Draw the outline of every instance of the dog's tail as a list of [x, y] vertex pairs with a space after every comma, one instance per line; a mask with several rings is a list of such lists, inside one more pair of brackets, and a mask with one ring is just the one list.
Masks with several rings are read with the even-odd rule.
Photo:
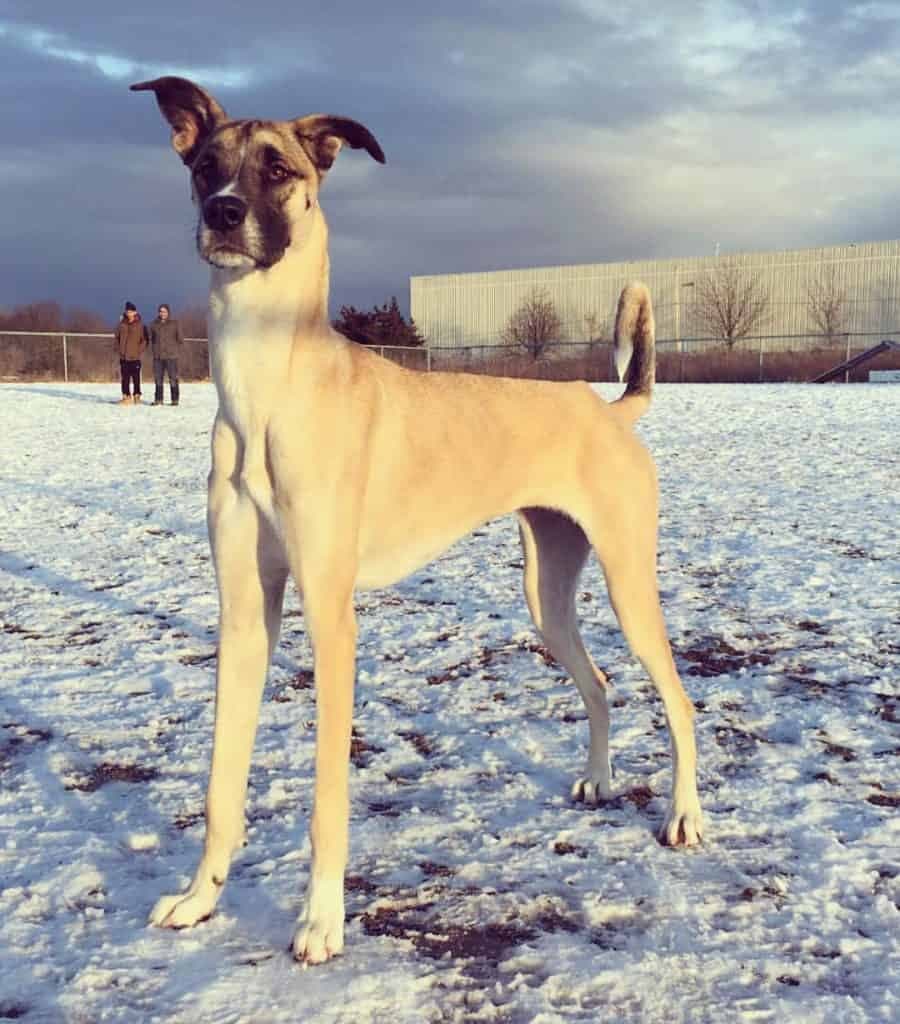
[[616, 316], [614, 338], [614, 359], [619, 379], [626, 384], [625, 391], [612, 407], [630, 423], [635, 422], [649, 408], [655, 376], [655, 325], [649, 289], [641, 282], [632, 282], [625, 286], [620, 296]]

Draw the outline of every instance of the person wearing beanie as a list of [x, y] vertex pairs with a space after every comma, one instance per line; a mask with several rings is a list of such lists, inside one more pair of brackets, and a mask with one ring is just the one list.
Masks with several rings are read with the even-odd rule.
[[158, 316], [150, 326], [149, 332], [152, 348], [154, 372], [155, 392], [153, 406], [163, 405], [164, 376], [168, 374], [171, 402], [172, 406], [179, 406], [179, 390], [178, 363], [183, 341], [181, 329], [177, 319], [171, 318], [169, 305], [164, 303], [158, 307]]
[[148, 342], [148, 333], [133, 302], [126, 302], [122, 316], [115, 333], [115, 343], [120, 363], [122, 397], [119, 404], [126, 405], [141, 403], [141, 359]]

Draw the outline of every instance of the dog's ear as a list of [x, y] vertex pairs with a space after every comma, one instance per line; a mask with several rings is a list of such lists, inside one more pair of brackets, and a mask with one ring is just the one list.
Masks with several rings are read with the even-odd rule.
[[167, 76], [153, 80], [134, 84], [129, 87], [133, 91], [153, 90], [161, 112], [172, 127], [172, 146], [186, 165], [191, 164], [205, 138], [220, 124], [227, 120], [226, 113], [216, 100], [204, 90], [190, 81], [179, 77]]
[[351, 119], [331, 115], [317, 114], [298, 119], [293, 122], [294, 130], [303, 142], [307, 143], [310, 154], [321, 175], [329, 170], [344, 143], [355, 149], [365, 149], [377, 162], [385, 163], [384, 154], [378, 142], [365, 126]]

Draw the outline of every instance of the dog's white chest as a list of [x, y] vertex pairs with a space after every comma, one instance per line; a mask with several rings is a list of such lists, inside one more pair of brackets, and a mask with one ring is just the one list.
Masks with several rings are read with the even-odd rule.
[[268, 468], [267, 452], [269, 423], [282, 394], [287, 371], [284, 344], [253, 331], [218, 332], [214, 338], [211, 352], [214, 377], [219, 397], [220, 411], [240, 440], [237, 484], [273, 525], [277, 527], [273, 487]]

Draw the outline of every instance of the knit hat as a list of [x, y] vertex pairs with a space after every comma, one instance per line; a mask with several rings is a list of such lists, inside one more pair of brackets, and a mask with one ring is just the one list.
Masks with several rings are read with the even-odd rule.
[[127, 300], [124, 307], [125, 311], [137, 311], [135, 304]]

